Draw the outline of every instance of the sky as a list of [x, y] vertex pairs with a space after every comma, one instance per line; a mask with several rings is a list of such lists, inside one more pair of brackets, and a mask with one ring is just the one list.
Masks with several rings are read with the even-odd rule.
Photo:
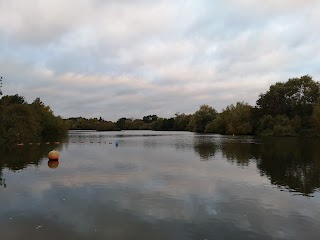
[[320, 1], [315, 0], [177, 0], [29, 0], [0, 0], [0, 74], [3, 78], [3, 95], [18, 94], [24, 96], [29, 103], [39, 96], [43, 102], [51, 107], [55, 114], [64, 117], [100, 117], [114, 121], [122, 117], [142, 118], [143, 116], [156, 114], [161, 117], [173, 117], [175, 113], [193, 113], [199, 109], [200, 105], [208, 104], [219, 112], [228, 105], [244, 101], [254, 106], [259, 94], [267, 91], [269, 86], [277, 82], [307, 74], [320, 81]]

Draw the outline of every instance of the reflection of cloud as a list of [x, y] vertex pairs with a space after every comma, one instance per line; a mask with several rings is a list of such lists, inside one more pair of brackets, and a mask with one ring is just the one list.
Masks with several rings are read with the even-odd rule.
[[[220, 136], [216, 135], [198, 135], [191, 133], [181, 133], [172, 136], [170, 132], [162, 133], [148, 131], [143, 138], [137, 131], [127, 133], [131, 136], [126, 138], [124, 133], [82, 133], [81, 139], [95, 141], [100, 139], [113, 141], [118, 138], [120, 143], [118, 148], [108, 144], [91, 144], [69, 143], [68, 147], [61, 150], [59, 168], [53, 171], [47, 167], [45, 161], [38, 167], [28, 167], [22, 173], [4, 172], [7, 180], [10, 184], [6, 191], [0, 191], [1, 204], [0, 215], [1, 237], [10, 238], [15, 233], [16, 238], [21, 238], [20, 234], [30, 231], [29, 236], [33, 239], [40, 239], [41, 233], [34, 232], [37, 226], [43, 226], [40, 230], [46, 233], [49, 239], [60, 236], [63, 232], [72, 239], [82, 235], [86, 239], [91, 239], [97, 236], [104, 238], [114, 238], [149, 239], [213, 239], [217, 236], [227, 239], [234, 237], [243, 238], [250, 236], [256, 239], [273, 238], [302, 239], [316, 239], [320, 232], [313, 227], [318, 223], [319, 211], [314, 208], [318, 200], [297, 196], [293, 199], [290, 193], [282, 192], [270, 185], [269, 179], [260, 177], [255, 164], [249, 164], [244, 168], [229, 164], [225, 157], [235, 158], [250, 155], [254, 147], [239, 149], [234, 144], [253, 144], [254, 138]], [[198, 143], [214, 143], [217, 148], [214, 155], [215, 161], [202, 162], [193, 148]], [[71, 141], [77, 139], [79, 135], [73, 133], [70, 137]], [[13, 217], [15, 228], [7, 221]], [[279, 144], [283, 150], [284, 143]], [[187, 232], [185, 238], [180, 237]]]
[[[216, 235], [230, 237], [235, 235], [245, 237], [249, 234], [257, 239], [263, 235], [265, 237], [299, 239], [308, 232], [308, 239], [314, 239], [319, 232], [315, 230], [305, 232], [312, 227], [311, 221], [316, 221], [317, 215], [311, 206], [307, 205], [308, 200], [303, 198], [302, 203], [287, 200], [288, 196], [272, 190], [256, 188], [255, 192], [260, 194], [251, 195], [250, 193], [255, 186], [250, 186], [225, 182], [218, 187], [209, 196], [205, 197], [192, 191], [186, 196], [181, 198], [176, 195], [166, 195], [162, 192], [156, 191], [146, 191], [143, 187], [133, 188], [129, 186], [113, 185], [106, 183], [102, 185], [96, 182], [95, 184], [85, 184], [69, 187], [54, 183], [51, 188], [41, 191], [41, 195], [28, 195], [13, 202], [12, 207], [1, 210], [2, 216], [13, 217], [14, 230], [9, 225], [1, 231], [2, 236], [8, 236], [14, 232], [18, 235], [22, 233], [22, 229], [29, 230], [34, 239], [38, 239], [34, 229], [40, 225], [44, 227], [40, 230], [48, 233], [51, 237], [66, 231], [71, 237], [80, 234], [92, 235], [97, 234], [102, 237], [119, 236], [140, 236], [140, 239], [148, 233], [152, 239], [161, 236], [171, 240], [175, 234], [181, 234], [186, 231], [192, 229], [193, 235], [192, 239], [200, 237], [198, 230], [202, 229], [201, 233], [211, 237]], [[296, 211], [299, 204], [306, 204], [303, 211]], [[2, 222], [1, 226], [6, 226], [8, 222]], [[8, 201], [11, 199], [4, 199], [3, 205]], [[303, 217], [305, 224], [300, 224]], [[160, 234], [156, 229], [160, 230], [164, 235]], [[290, 216], [289, 222], [286, 216]]]

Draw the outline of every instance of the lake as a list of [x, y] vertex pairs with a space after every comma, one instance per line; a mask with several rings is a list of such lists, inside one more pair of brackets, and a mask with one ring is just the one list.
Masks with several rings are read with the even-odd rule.
[[[31, 239], [35, 240], [64, 239], [184, 239], [320, 239], [320, 140], [313, 138], [262, 138], [246, 136], [233, 136], [205, 135], [183, 132], [126, 131], [115, 132], [70, 131], [68, 140], [58, 145], [49, 144], [17, 146], [10, 150], [2, 151], [0, 159], [0, 240]], [[46, 156], [51, 149], [60, 151], [60, 162], [49, 162]]]

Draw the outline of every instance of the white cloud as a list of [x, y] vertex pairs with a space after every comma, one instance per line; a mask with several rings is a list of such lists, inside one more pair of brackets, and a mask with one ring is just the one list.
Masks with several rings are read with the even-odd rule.
[[201, 104], [210, 104], [218, 110], [238, 101], [245, 101], [254, 104], [259, 94], [267, 90], [270, 85], [277, 81], [284, 81], [289, 78], [309, 74], [316, 79], [320, 76], [319, 62], [319, 16], [320, 2], [313, 0], [305, 1], [293, 0], [260, 2], [251, 0], [203, 1], [188, 0], [162, 1], [121, 1], [57, 0], [37, 1], [1, 0], [0, 5], [0, 73], [5, 78], [3, 90], [5, 94], [22, 94], [30, 101], [40, 96], [45, 103], [50, 105], [55, 112], [65, 117], [76, 116], [96, 117], [98, 115], [111, 120], [126, 116], [140, 118], [147, 114], [157, 114], [168, 118], [176, 112], [194, 113]]

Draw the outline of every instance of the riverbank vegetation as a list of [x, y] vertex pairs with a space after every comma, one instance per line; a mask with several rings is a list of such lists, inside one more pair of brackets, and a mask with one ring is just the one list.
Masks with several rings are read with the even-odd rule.
[[320, 83], [315, 81], [310, 76], [306, 75], [299, 78], [292, 78], [285, 82], [279, 82], [271, 85], [268, 91], [259, 95], [256, 105], [252, 106], [247, 103], [241, 102], [229, 105], [219, 113], [212, 107], [208, 105], [203, 105], [193, 114], [176, 113], [174, 117], [168, 118], [162, 118], [155, 115], [151, 115], [145, 116], [141, 119], [126, 118], [124, 117], [115, 122], [106, 121], [101, 118], [86, 119], [81, 117], [77, 118], [70, 118], [65, 120], [70, 129], [121, 130], [147, 130], [166, 131], [170, 130], [179, 131], [191, 131], [201, 133], [215, 133], [220, 134], [251, 135], [274, 136], [314, 136], [320, 134]]
[[[88, 119], [81, 117], [75, 117], [63, 120], [60, 116], [55, 116], [49, 106], [46, 106], [38, 97], [30, 104], [25, 101], [24, 97], [18, 95], [8, 96], [3, 96], [0, 100], [0, 143], [11, 143], [33, 141], [44, 141], [60, 137], [66, 133], [68, 129], [75, 130], [86, 130], [109, 131], [132, 130], [177, 131], [189, 131], [201, 133], [207, 133], [245, 135], [278, 136], [320, 136], [320, 84], [307, 75], [299, 78], [292, 78], [285, 82], [279, 82], [271, 85], [268, 91], [259, 95], [255, 107], [243, 102], [229, 105], [220, 112], [208, 105], [203, 105], [193, 114], [176, 113], [174, 117], [168, 118], [163, 118], [156, 115], [147, 115], [140, 119], [122, 117], [115, 122], [105, 120], [101, 117]], [[0, 84], [0, 95], [2, 93]]]
[[11, 96], [3, 96], [0, 100], [0, 145], [6, 143], [6, 144], [24, 142], [40, 142], [61, 139], [67, 132], [67, 127], [61, 117], [54, 115], [52, 110], [41, 101], [40, 98], [36, 98], [31, 104], [27, 103], [23, 97], [16, 94]]

